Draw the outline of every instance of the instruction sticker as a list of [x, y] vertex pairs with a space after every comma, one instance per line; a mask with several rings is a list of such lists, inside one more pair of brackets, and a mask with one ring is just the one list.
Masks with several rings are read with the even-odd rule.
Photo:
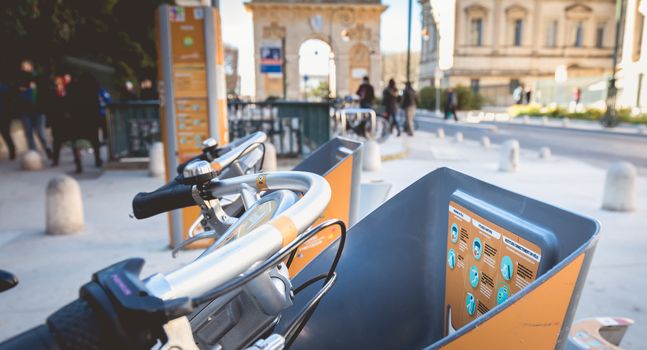
[[538, 246], [485, 219], [452, 201], [449, 205], [448, 220], [445, 297], [445, 334], [451, 329], [458, 329], [471, 321], [475, 318], [484, 314], [497, 305], [503, 303], [511, 296], [527, 286], [536, 279], [542, 252]]

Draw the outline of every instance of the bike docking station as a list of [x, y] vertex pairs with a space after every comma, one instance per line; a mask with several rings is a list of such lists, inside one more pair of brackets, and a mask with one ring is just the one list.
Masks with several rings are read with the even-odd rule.
[[[314, 223], [313, 227], [329, 219], [341, 219], [348, 228], [355, 224], [358, 218], [360, 180], [361, 176], [363, 143], [340, 137], [336, 137], [318, 148], [305, 159], [293, 168], [294, 171], [304, 171], [314, 173], [325, 178], [331, 187], [332, 195], [330, 203], [320, 219]], [[292, 277], [299, 273], [304, 267], [332, 243], [339, 238], [340, 232], [338, 226], [332, 226], [319, 233], [299, 247], [289, 270]]]
[[[177, 166], [201, 152], [203, 147], [202, 141], [213, 138], [220, 147], [228, 143], [228, 130], [224, 63], [224, 48], [222, 40], [219, 9], [207, 6], [186, 7], [163, 5], [157, 11], [157, 28], [158, 72], [162, 139], [164, 146], [166, 178], [167, 183], [175, 176]], [[200, 212], [199, 206], [169, 212], [170, 240], [169, 245], [173, 248], [187, 239], [187, 232]], [[207, 247], [207, 242], [199, 242], [201, 248]]]
[[[337, 269], [338, 279], [303, 329], [305, 336], [297, 338], [291, 349], [343, 349], [356, 348], [389, 349], [437, 348], [450, 349], [548, 349], [564, 347], [569, 340], [569, 331], [598, 238], [599, 226], [597, 221], [500, 188], [447, 168], [441, 168], [430, 173], [402, 191], [350, 228]], [[310, 262], [293, 280], [296, 285], [313, 278], [332, 262], [340, 241], [336, 241]], [[299, 301], [280, 315], [285, 320], [294, 319], [304, 304]], [[317, 291], [313, 288], [302, 292], [311, 296]]]

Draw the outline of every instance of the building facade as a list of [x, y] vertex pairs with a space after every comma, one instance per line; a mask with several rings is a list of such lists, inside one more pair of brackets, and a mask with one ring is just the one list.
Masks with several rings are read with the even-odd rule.
[[[290, 100], [302, 99], [299, 66], [299, 49], [304, 42], [311, 39], [323, 41], [331, 47], [331, 73], [330, 88], [333, 96], [344, 96], [354, 94], [364, 75], [376, 83], [381, 77], [380, 32], [381, 14], [387, 8], [378, 0], [251, 0], [245, 3], [246, 9], [252, 13], [254, 29], [256, 100], [262, 100], [270, 96], [284, 97]], [[263, 62], [277, 62], [277, 67], [270, 69]]]
[[[602, 76], [611, 72], [615, 25], [615, 0], [430, 0], [423, 3], [423, 25], [433, 39], [434, 34], [433, 21], [437, 24], [439, 40], [424, 40], [421, 62], [421, 82], [429, 82], [437, 65], [443, 71], [443, 86], [465, 85], [479, 91], [488, 87], [508, 87], [509, 92], [520, 84], [531, 87], [539, 80], [555, 79], [556, 71], [564, 71], [568, 79], [581, 77]], [[435, 49], [440, 50], [436, 59]]]
[[625, 107], [632, 108], [635, 113], [647, 113], [647, 24], [645, 18], [647, 15], [647, 0], [626, 0], [626, 6], [621, 58], [618, 65], [618, 81], [619, 93], [617, 103], [619, 107]]

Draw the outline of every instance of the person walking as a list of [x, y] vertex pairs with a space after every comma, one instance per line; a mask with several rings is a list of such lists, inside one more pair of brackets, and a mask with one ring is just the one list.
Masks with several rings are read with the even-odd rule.
[[449, 119], [450, 114], [453, 115], [454, 121], [458, 122], [456, 111], [458, 107], [458, 100], [457, 95], [451, 87], [447, 90], [447, 97], [445, 109], [445, 115], [444, 119], [446, 120]]
[[407, 82], [403, 91], [402, 98], [402, 107], [405, 113], [405, 131], [409, 136], [413, 136], [414, 124], [414, 120], [418, 101], [416, 92], [413, 88], [411, 82]]
[[71, 80], [64, 79], [64, 76], [59, 76], [54, 78], [53, 87], [47, 95], [48, 117], [51, 127], [53, 139], [53, 148], [52, 167], [58, 166], [59, 162], [61, 149], [63, 144], [68, 141], [73, 141], [72, 134], [75, 127], [73, 124], [69, 110], [69, 101], [67, 90], [67, 86]]
[[512, 96], [515, 104], [519, 105], [523, 104], [524, 92], [524, 87], [521, 85], [517, 85], [517, 86], [513, 91], [513, 92]]
[[38, 94], [38, 85], [36, 76], [33, 69], [32, 61], [26, 60], [21, 63], [21, 69], [18, 76], [17, 89], [18, 97], [16, 102], [18, 111], [22, 122], [29, 149], [37, 151], [34, 135], [35, 132], [49, 159], [53, 156], [48, 144], [45, 132], [46, 123], [45, 116], [40, 109], [41, 105]]
[[100, 156], [100, 145], [98, 136], [100, 107], [97, 96], [99, 89], [99, 85], [94, 78], [88, 75], [81, 75], [78, 79], [74, 80], [70, 85], [68, 90], [67, 111], [69, 111], [70, 117], [69, 121], [72, 131], [69, 136], [73, 143], [74, 158], [76, 166], [76, 172], [80, 174], [83, 170], [80, 150], [76, 141], [83, 139], [87, 140], [91, 143], [95, 160], [95, 166], [100, 167], [104, 164]]
[[10, 130], [11, 126], [12, 118], [12, 114], [10, 108], [10, 89], [8, 85], [0, 82], [0, 134], [2, 138], [7, 146], [9, 154], [9, 159], [13, 161], [16, 157], [16, 149], [15, 144], [12, 139]]
[[394, 79], [390, 79], [387, 86], [383, 91], [383, 97], [382, 102], [385, 107], [385, 112], [387, 117], [390, 121], [390, 131], [392, 132], [394, 128], [396, 129], [398, 138], [400, 136], [401, 132], [400, 128], [397, 122], [398, 105], [400, 97]]
[[373, 86], [370, 84], [368, 76], [364, 76], [362, 84], [359, 87], [356, 93], [359, 97], [360, 108], [372, 108], [373, 103], [375, 98], [375, 94]]

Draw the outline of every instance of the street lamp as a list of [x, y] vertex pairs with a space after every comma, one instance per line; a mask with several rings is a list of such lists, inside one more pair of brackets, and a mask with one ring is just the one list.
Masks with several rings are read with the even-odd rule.
[[616, 24], [615, 37], [612, 60], [612, 74], [608, 84], [607, 96], [605, 101], [606, 105], [606, 110], [604, 115], [601, 120], [602, 125], [606, 127], [613, 127], [617, 126], [619, 122], [616, 107], [617, 90], [616, 83], [616, 70], [619, 47], [621, 43], [621, 37], [622, 25], [624, 20], [625, 10], [625, 5], [624, 0], [616, 0], [616, 14], [615, 18]]

